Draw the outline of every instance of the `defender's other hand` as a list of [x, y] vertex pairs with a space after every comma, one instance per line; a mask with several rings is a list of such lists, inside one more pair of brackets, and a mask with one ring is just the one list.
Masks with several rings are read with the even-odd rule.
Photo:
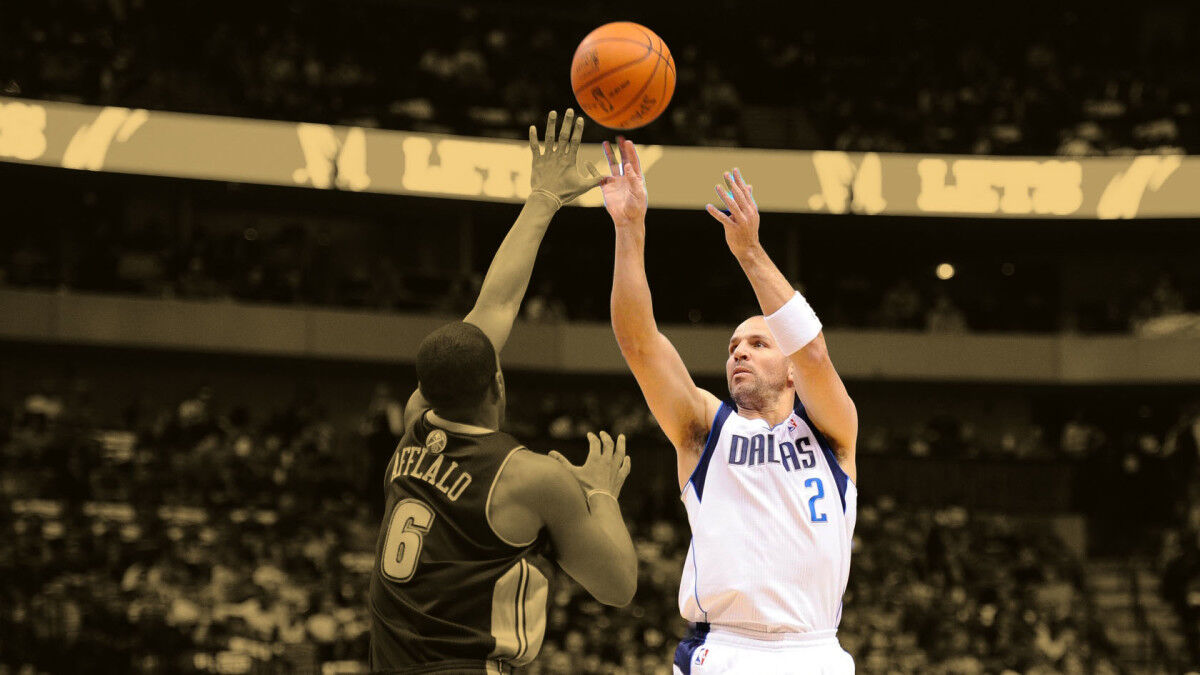
[[648, 204], [648, 197], [640, 160], [633, 142], [619, 136], [615, 154], [612, 146], [607, 140], [603, 144], [610, 171], [610, 176], [604, 177], [604, 181], [601, 185], [606, 209], [617, 227], [623, 227], [633, 225], [644, 225]]
[[603, 490], [610, 492], [614, 496], [618, 495], [630, 471], [631, 463], [630, 458], [626, 456], [624, 435], [619, 435], [615, 443], [607, 432], [601, 431], [598, 438], [597, 434], [588, 433], [589, 449], [587, 458], [582, 466], [572, 465], [566, 458], [556, 451], [550, 451], [549, 456], [558, 461], [579, 481], [584, 491]]
[[536, 128], [531, 125], [529, 131], [530, 145], [532, 152], [531, 191], [544, 190], [556, 196], [565, 204], [601, 184], [602, 178], [594, 165], [589, 162], [586, 167], [591, 176], [584, 176], [577, 167], [578, 152], [584, 126], [583, 116], [576, 118], [573, 110], [569, 108], [565, 114], [561, 132], [556, 134], [557, 111], [550, 111], [547, 120], [544, 147], [539, 146]]
[[724, 177], [726, 189], [719, 185], [715, 186], [716, 192], [729, 211], [728, 216], [711, 203], [705, 206], [708, 213], [724, 226], [727, 244], [736, 258], [759, 247], [759, 231], [760, 217], [757, 205], [752, 194], [752, 186], [747, 184], [737, 168], [730, 172], [725, 172]]

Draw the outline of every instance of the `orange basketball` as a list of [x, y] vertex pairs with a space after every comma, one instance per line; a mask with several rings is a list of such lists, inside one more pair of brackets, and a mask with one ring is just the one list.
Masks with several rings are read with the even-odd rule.
[[609, 128], [634, 129], [650, 123], [664, 111], [674, 91], [676, 74], [674, 61], [663, 40], [648, 28], [633, 22], [612, 22], [599, 27], [585, 37], [575, 52], [571, 69], [571, 76], [573, 92], [582, 110], [597, 123]]

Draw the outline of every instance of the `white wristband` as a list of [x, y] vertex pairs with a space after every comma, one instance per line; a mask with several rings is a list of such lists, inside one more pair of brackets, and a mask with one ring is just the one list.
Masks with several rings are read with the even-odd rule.
[[546, 190], [542, 189], [537, 189], [530, 194], [542, 194], [552, 199], [556, 204], [559, 209], [563, 206], [563, 201], [556, 195]]
[[610, 492], [606, 490], [600, 489], [594, 489], [587, 492], [585, 500], [590, 500], [590, 497], [595, 494], [600, 494], [605, 495], [611, 498], [615, 501], [617, 501], [617, 497]]
[[822, 324], [811, 307], [802, 295], [797, 291], [792, 298], [775, 312], [766, 318], [767, 324], [781, 350], [788, 356], [798, 351], [815, 339], [822, 329]]

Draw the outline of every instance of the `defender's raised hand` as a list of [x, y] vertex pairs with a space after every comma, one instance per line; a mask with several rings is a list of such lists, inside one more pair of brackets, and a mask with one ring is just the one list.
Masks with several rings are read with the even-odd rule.
[[601, 431], [598, 438], [596, 434], [588, 433], [589, 451], [585, 463], [581, 466], [572, 465], [566, 458], [556, 451], [550, 451], [549, 456], [558, 461], [578, 480], [585, 492], [599, 491], [607, 493], [614, 497], [618, 495], [630, 471], [631, 463], [626, 454], [624, 434], [619, 435], [615, 443], [607, 432]]
[[615, 155], [613, 147], [606, 140], [603, 144], [611, 175], [606, 177], [601, 185], [606, 209], [617, 227], [632, 225], [643, 225], [647, 210], [648, 198], [640, 161], [633, 142], [622, 137], [618, 137], [618, 144]]
[[752, 187], [745, 182], [738, 168], [734, 168], [732, 172], [724, 172], [725, 188], [719, 185], [715, 186], [716, 193], [729, 212], [728, 216], [711, 203], [706, 205], [706, 211], [724, 225], [727, 243], [732, 253], [737, 257], [759, 246], [759, 231], [760, 217], [757, 205], [752, 194]]
[[602, 178], [593, 164], [589, 162], [586, 167], [591, 176], [584, 176], [577, 167], [578, 152], [584, 126], [583, 116], [576, 118], [573, 110], [569, 108], [565, 114], [561, 132], [556, 134], [557, 111], [549, 111], [546, 128], [544, 147], [540, 147], [535, 126], [530, 125], [529, 134], [532, 153], [531, 191], [543, 190], [555, 196], [561, 203], [565, 204], [601, 184]]

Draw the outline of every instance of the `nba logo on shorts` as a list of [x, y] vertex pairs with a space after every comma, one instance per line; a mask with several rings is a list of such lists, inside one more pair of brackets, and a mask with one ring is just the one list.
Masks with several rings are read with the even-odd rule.
[[696, 651], [693, 662], [696, 665], [703, 665], [706, 659], [708, 651], [708, 647], [701, 647]]

